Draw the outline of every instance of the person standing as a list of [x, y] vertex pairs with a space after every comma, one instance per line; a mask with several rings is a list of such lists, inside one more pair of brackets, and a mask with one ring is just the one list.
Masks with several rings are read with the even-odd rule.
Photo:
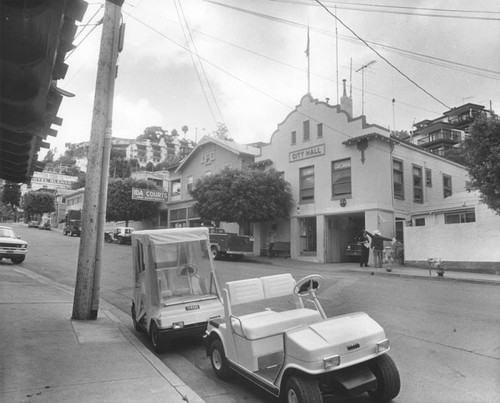
[[395, 241], [395, 238], [391, 239], [382, 236], [380, 231], [377, 229], [371, 233], [366, 231], [371, 238], [371, 246], [373, 250], [374, 254], [374, 268], [382, 268], [383, 256], [383, 252], [384, 248], [383, 241]]
[[369, 260], [369, 256], [371, 243], [371, 239], [365, 229], [364, 228], [361, 234], [358, 239], [358, 241], [361, 245], [360, 267], [370, 267], [368, 264]]
[[273, 257], [273, 250], [275, 242], [275, 233], [276, 232], [273, 231], [269, 232], [269, 257]]

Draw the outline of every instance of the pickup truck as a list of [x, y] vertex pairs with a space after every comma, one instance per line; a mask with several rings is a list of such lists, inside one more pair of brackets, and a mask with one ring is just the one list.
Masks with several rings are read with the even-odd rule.
[[209, 237], [211, 252], [215, 260], [224, 257], [229, 257], [240, 260], [246, 255], [253, 254], [253, 237], [245, 235], [241, 236], [234, 233], [229, 233], [220, 228], [214, 227], [209, 227]]

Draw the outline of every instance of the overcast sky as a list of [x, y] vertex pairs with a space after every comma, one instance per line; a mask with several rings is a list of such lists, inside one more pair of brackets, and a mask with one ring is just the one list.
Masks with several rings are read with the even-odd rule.
[[[496, 0], [476, 2], [459, 0], [399, 1], [393, 0], [321, 1], [341, 22], [313, 0], [126, 0], [122, 10], [123, 20], [126, 24], [125, 45], [118, 61], [119, 69], [115, 90], [113, 137], [136, 138], [147, 126], [160, 126], [169, 131], [189, 126], [188, 138], [195, 140], [215, 130], [218, 122], [225, 122], [234, 141], [245, 143], [270, 140], [272, 134], [307, 92], [307, 26], [310, 27], [310, 59], [311, 95], [321, 100], [329, 98], [331, 104], [337, 104], [337, 87], [342, 96], [342, 79], [347, 79], [348, 93], [352, 84], [354, 115], [359, 116], [363, 110], [368, 122], [393, 129], [411, 131], [413, 122], [438, 117], [450, 108], [469, 102], [493, 107], [497, 114], [500, 110], [500, 2]], [[48, 138], [51, 148], [63, 153], [65, 143], [89, 141], [102, 24], [94, 26], [104, 14], [103, 1], [88, 0], [89, 6], [74, 42], [78, 47], [68, 58], [69, 69], [65, 79], [58, 82], [58, 86], [77, 95], [63, 100], [58, 115], [64, 120], [56, 138]], [[382, 56], [377, 55], [367, 44]]]

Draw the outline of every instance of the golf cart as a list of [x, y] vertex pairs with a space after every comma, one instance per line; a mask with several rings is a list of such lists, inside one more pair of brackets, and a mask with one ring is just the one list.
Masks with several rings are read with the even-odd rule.
[[[321, 403], [324, 397], [337, 395], [350, 396], [367, 392], [375, 401], [386, 402], [397, 396], [400, 390], [400, 379], [396, 365], [387, 353], [389, 349], [389, 342], [382, 327], [365, 313], [360, 312], [327, 318], [316, 295], [323, 279], [318, 275], [308, 276], [296, 283], [290, 273], [228, 282], [223, 290], [224, 318], [210, 319], [204, 341], [207, 354], [210, 358], [214, 372], [220, 379], [228, 379], [233, 372], [237, 372], [276, 397], [280, 397], [286, 402]], [[234, 314], [243, 305], [251, 306], [252, 310], [242, 315]], [[290, 302], [295, 302], [295, 309], [289, 309]], [[279, 311], [278, 306], [285, 306], [288, 310]], [[288, 301], [278, 303], [280, 297]], [[255, 307], [260, 305], [260, 310], [256, 312]]]
[[166, 348], [170, 340], [188, 335], [204, 335], [208, 319], [219, 317], [223, 314], [223, 308], [218, 292], [210, 249], [208, 228], [181, 228], [179, 229], [168, 229], [136, 231], [132, 233], [133, 262], [134, 270], [134, 288], [131, 312], [135, 330], [149, 333], [155, 352], [161, 352]]

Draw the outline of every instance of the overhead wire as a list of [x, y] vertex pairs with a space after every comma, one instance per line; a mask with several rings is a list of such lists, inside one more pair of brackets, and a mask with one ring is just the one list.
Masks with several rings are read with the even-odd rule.
[[[420, 7], [389, 6], [355, 3], [335, 2], [335, 7], [338, 9], [389, 14], [393, 14], [406, 15], [420, 17], [432, 17], [456, 19], [471, 20], [496, 21], [500, 21], [500, 17], [491, 17], [473, 16], [469, 15], [465, 16], [459, 15], [434, 14], [422, 13], [415, 13], [400, 11], [380, 10], [363, 8], [356, 5], [394, 8], [409, 9], [417, 11], [421, 10], [445, 12], [466, 13], [470, 14], [472, 12], [481, 13], [481, 11], [458, 10], [446, 9], [418, 8]], [[284, 0], [271, 0], [269, 1], [277, 2], [311, 6], [316, 0], [311, 0], [311, 2], [304, 1]], [[348, 4], [351, 6], [340, 6], [337, 4]], [[499, 14], [496, 12], [485, 12], [483, 13], [495, 14]]]
[[[75, 51], [87, 38], [94, 30], [96, 27], [102, 24], [102, 19], [95, 24], [94, 24], [90, 30], [76, 46], [69, 52], [65, 55], [64, 61], [66, 61]], [[74, 40], [76, 40], [80, 34], [84, 31], [86, 27], [92, 25], [91, 22], [96, 16], [103, 7], [102, 3], [101, 5], [89, 20], [89, 22], [83, 25], [83, 29], [75, 36]]]
[[[295, 111], [299, 114], [317, 123], [323, 123], [325, 127], [330, 129], [349, 139], [354, 137], [336, 127], [333, 127], [321, 121], [321, 122], [312, 116], [298, 110], [297, 106], [293, 106], [281, 100], [239, 77], [201, 56], [199, 56], [204, 62], [227, 75], [237, 81], [252, 89], [270, 99], [283, 106], [288, 110]], [[189, 52], [193, 52], [190, 48], [183, 45], [176, 41], [137, 17], [124, 10], [124, 13], [139, 23], [168, 40], [177, 46]], [[390, 153], [386, 149], [379, 147], [373, 146], [381, 151]], [[331, 107], [336, 107], [334, 106], [328, 105]]]

